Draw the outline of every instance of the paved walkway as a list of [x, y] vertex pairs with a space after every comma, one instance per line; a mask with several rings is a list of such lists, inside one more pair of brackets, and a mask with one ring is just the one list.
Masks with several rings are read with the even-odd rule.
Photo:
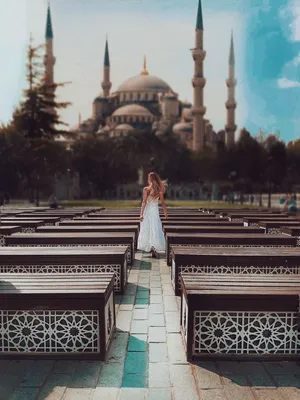
[[171, 286], [169, 269], [164, 260], [153, 260], [138, 252], [136, 262], [131, 272], [125, 296], [118, 298], [117, 332], [106, 362], [45, 361], [0, 362], [0, 400], [158, 400], [300, 400], [300, 365], [295, 363], [206, 362], [196, 365], [187, 364], [179, 328], [179, 299], [175, 297]]

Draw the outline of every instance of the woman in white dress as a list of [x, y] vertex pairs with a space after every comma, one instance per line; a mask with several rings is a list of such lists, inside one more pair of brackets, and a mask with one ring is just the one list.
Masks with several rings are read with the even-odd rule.
[[159, 214], [159, 199], [160, 201], [164, 212], [165, 218], [168, 218], [167, 211], [164, 199], [165, 188], [165, 184], [156, 173], [152, 172], [148, 175], [148, 186], [143, 189], [143, 198], [140, 216], [140, 231], [138, 239], [138, 249], [141, 250], [152, 253], [152, 257], [157, 258], [157, 251], [165, 251], [166, 244], [165, 243], [165, 239]]

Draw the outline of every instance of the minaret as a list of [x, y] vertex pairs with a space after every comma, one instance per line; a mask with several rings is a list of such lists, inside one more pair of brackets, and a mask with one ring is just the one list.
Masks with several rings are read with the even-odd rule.
[[[56, 59], [53, 54], [53, 35], [52, 22], [51, 17], [50, 4], [48, 4], [47, 17], [45, 37], [46, 43], [46, 49], [44, 58], [45, 74], [45, 84], [51, 86], [48, 88], [49, 94], [50, 94], [54, 97], [55, 89], [53, 85], [54, 85], [54, 67]], [[55, 112], [54, 109], [53, 112]]]
[[203, 93], [206, 80], [203, 76], [203, 66], [206, 53], [203, 49], [203, 21], [201, 0], [199, 0], [197, 18], [195, 34], [195, 47], [192, 51], [192, 55], [194, 60], [194, 76], [192, 80], [192, 84], [194, 89], [194, 100], [192, 109], [193, 121], [193, 150], [198, 151], [204, 148], [205, 131], [204, 122], [204, 116], [206, 109], [204, 106]]
[[109, 97], [110, 94], [110, 90], [112, 86], [112, 84], [110, 81], [110, 63], [108, 45], [108, 39], [106, 38], [105, 50], [104, 61], [103, 81], [102, 84], [103, 94], [105, 97]]
[[237, 104], [235, 100], [235, 87], [237, 82], [235, 78], [235, 63], [234, 50], [233, 33], [231, 33], [231, 37], [229, 57], [229, 76], [226, 82], [228, 89], [228, 99], [226, 103], [227, 113], [227, 123], [225, 127], [226, 133], [226, 145], [229, 147], [233, 147], [235, 140], [235, 133], [237, 126], [235, 123], [235, 111]]

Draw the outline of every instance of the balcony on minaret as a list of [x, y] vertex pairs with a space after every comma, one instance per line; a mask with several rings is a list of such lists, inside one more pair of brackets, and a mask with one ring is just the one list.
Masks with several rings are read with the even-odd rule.
[[206, 107], [202, 106], [193, 106], [191, 110], [192, 111], [192, 115], [195, 116], [199, 115], [203, 116], [206, 112]]
[[196, 48], [192, 49], [192, 56], [195, 62], [196, 61], [202, 61], [204, 60], [206, 55], [206, 51], [200, 48]]
[[232, 100], [227, 100], [225, 104], [226, 104], [226, 108], [229, 109], [234, 109], [238, 106], [237, 105], [236, 101]]
[[206, 83], [206, 79], [203, 77], [194, 77], [192, 80], [192, 84], [194, 88], [197, 87], [204, 88], [204, 87]]
[[237, 80], [234, 78], [230, 78], [226, 80], [226, 84], [228, 88], [233, 87], [235, 87], [237, 83]]
[[227, 123], [225, 127], [225, 131], [228, 132], [235, 132], [237, 128], [237, 125], [233, 123]]

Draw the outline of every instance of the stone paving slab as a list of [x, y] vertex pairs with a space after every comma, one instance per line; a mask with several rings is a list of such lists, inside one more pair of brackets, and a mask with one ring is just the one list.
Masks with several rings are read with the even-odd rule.
[[117, 296], [116, 302], [117, 328], [106, 362], [70, 361], [0, 361], [0, 400], [300, 400], [300, 363], [292, 362], [248, 362], [208, 361], [192, 364], [187, 362], [183, 342], [181, 337], [179, 320], [180, 299], [174, 295], [170, 277], [170, 269], [163, 258], [157, 260], [138, 252], [129, 276], [129, 281], [124, 296]]

